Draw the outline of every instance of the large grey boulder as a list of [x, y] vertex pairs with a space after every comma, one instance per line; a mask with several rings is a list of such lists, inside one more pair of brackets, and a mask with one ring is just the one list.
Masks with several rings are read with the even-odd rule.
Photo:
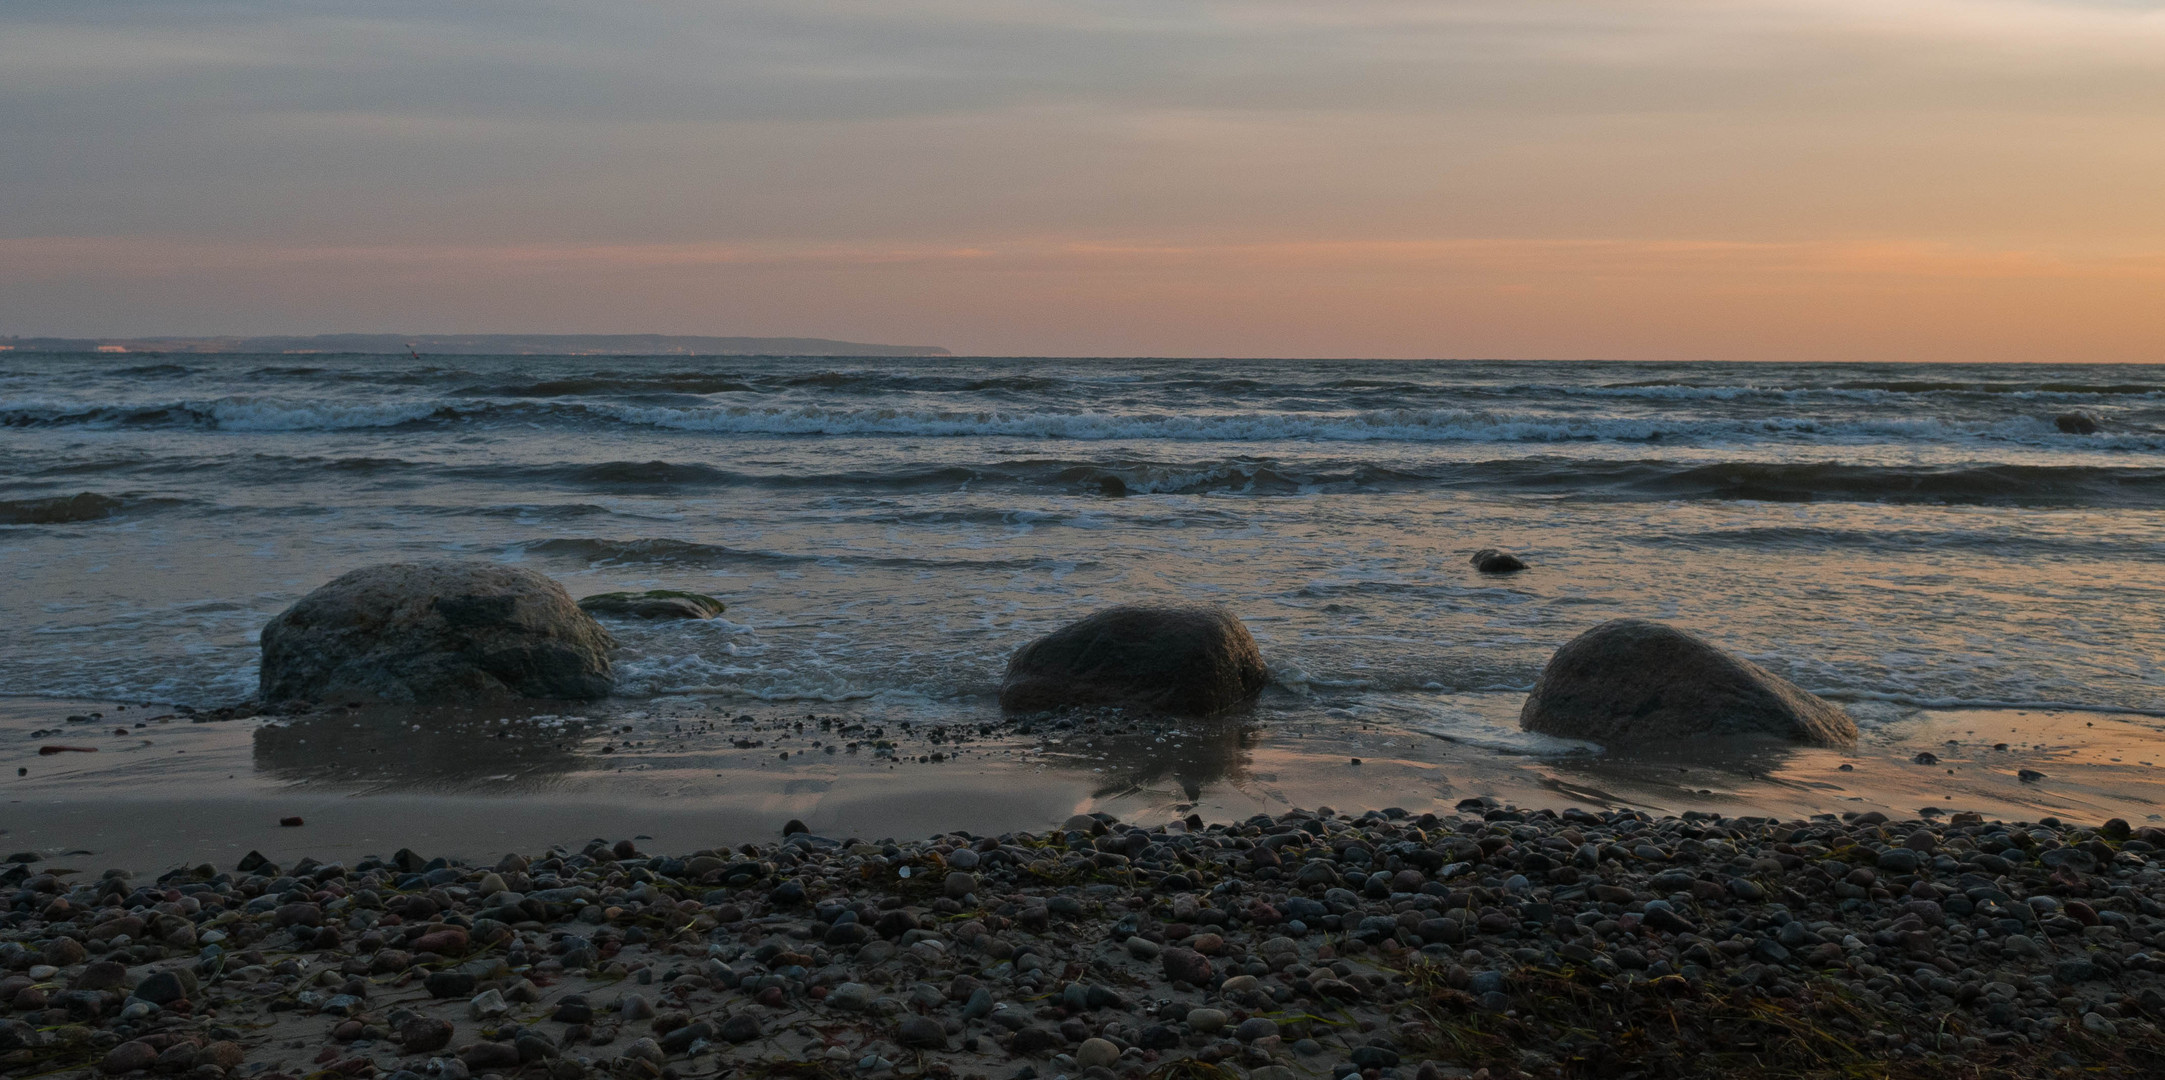
[[272, 620], [263, 630], [260, 696], [265, 702], [371, 700], [398, 703], [460, 703], [509, 698], [590, 699], [606, 696], [612, 686], [608, 652], [616, 643], [556, 582], [532, 570], [500, 565], [434, 562], [372, 566], [345, 574], [313, 592]]
[[1751, 662], [1727, 654], [1694, 635], [1653, 621], [1626, 619], [1602, 623], [1562, 646], [1548, 663], [1522, 707], [1521, 727], [1528, 731], [1593, 741], [1613, 749], [1652, 744], [1680, 744], [1710, 737], [1756, 735], [1821, 746], [1849, 746], [1857, 737], [1855, 723], [1838, 707]]
[[1208, 717], [1252, 703], [1267, 682], [1267, 671], [1253, 637], [1236, 617], [1222, 608], [1119, 606], [1101, 611], [1028, 644], [1011, 658], [1000, 693], [1001, 708], [1015, 712], [1035, 712], [1077, 706], [1121, 706], [1181, 716]]

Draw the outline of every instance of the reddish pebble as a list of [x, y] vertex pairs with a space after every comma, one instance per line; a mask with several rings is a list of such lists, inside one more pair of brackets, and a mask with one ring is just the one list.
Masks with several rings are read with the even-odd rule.
[[756, 1000], [759, 1004], [770, 1007], [779, 1008], [785, 1003], [782, 988], [770, 986], [760, 991], [756, 996]]
[[468, 944], [468, 936], [465, 930], [454, 927], [446, 928], [425, 933], [413, 941], [410, 946], [414, 952], [425, 952], [443, 955], [457, 955], [465, 952]]

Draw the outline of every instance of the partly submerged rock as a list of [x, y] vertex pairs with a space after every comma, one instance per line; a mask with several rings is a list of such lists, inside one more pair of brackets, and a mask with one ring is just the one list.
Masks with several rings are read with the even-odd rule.
[[2058, 415], [2054, 419], [2055, 426], [2061, 433], [2086, 435], [2098, 433], [2100, 426], [2094, 417], [2084, 412], [2076, 411]]
[[1256, 643], [1237, 617], [1222, 608], [1120, 606], [1101, 611], [1028, 644], [1011, 658], [999, 695], [1002, 709], [1029, 713], [1075, 706], [1124, 706], [1183, 716], [1211, 716], [1252, 703], [1267, 681], [1267, 671]]
[[723, 613], [727, 608], [721, 600], [701, 594], [671, 590], [652, 590], [643, 592], [617, 592], [598, 594], [582, 598], [577, 603], [579, 609], [595, 616], [648, 619], [711, 619]]
[[436, 562], [380, 565], [353, 571], [319, 588], [272, 620], [263, 630], [260, 696], [266, 702], [372, 700], [399, 703], [457, 703], [506, 698], [592, 699], [607, 695], [612, 685], [608, 653], [615, 641], [553, 581], [530, 569], [498, 565]]
[[1478, 571], [1484, 573], [1509, 573], [1528, 569], [1527, 564], [1515, 556], [1492, 548], [1488, 548], [1475, 552], [1469, 560]]
[[1857, 738], [1856, 725], [1841, 709], [1753, 663], [1729, 655], [1692, 634], [1652, 621], [1628, 619], [1602, 623], [1564, 645], [1550, 660], [1522, 707], [1521, 727], [1532, 732], [1590, 740], [1615, 749], [1642, 744], [1677, 744], [1710, 736], [1765, 735], [1819, 746], [1847, 746]]

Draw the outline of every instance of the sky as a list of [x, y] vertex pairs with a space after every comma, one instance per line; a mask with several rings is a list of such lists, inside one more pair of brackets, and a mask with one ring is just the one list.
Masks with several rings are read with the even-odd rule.
[[814, 337], [945, 346], [962, 354], [2165, 362], [2165, 3], [2133, 0], [1243, 0], [813, 0], [9, 2], [0, 5], [0, 334], [124, 335], [355, 332], [625, 332]]

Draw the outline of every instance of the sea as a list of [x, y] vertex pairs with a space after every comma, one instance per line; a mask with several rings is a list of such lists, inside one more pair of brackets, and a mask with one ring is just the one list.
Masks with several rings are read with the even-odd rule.
[[[1210, 603], [1234, 610], [1259, 640], [1273, 675], [1263, 715], [1429, 734], [1521, 752], [1555, 748], [1515, 727], [1522, 695], [1560, 644], [1605, 619], [1642, 616], [1682, 626], [1846, 705], [1867, 727], [1931, 709], [2057, 707], [2165, 720], [2165, 367], [1301, 360], [39, 354], [0, 352], [0, 695], [219, 705], [254, 692], [259, 629], [286, 605], [347, 570], [382, 562], [457, 559], [530, 566], [579, 594], [655, 587], [712, 593], [729, 607], [714, 621], [614, 623], [620, 696], [934, 719], [991, 717], [1006, 657], [1035, 636], [1113, 603]], [[1530, 570], [1487, 576], [1468, 563], [1484, 547], [1518, 554]], [[2094, 418], [2095, 434], [2062, 432], [2057, 416]]]

